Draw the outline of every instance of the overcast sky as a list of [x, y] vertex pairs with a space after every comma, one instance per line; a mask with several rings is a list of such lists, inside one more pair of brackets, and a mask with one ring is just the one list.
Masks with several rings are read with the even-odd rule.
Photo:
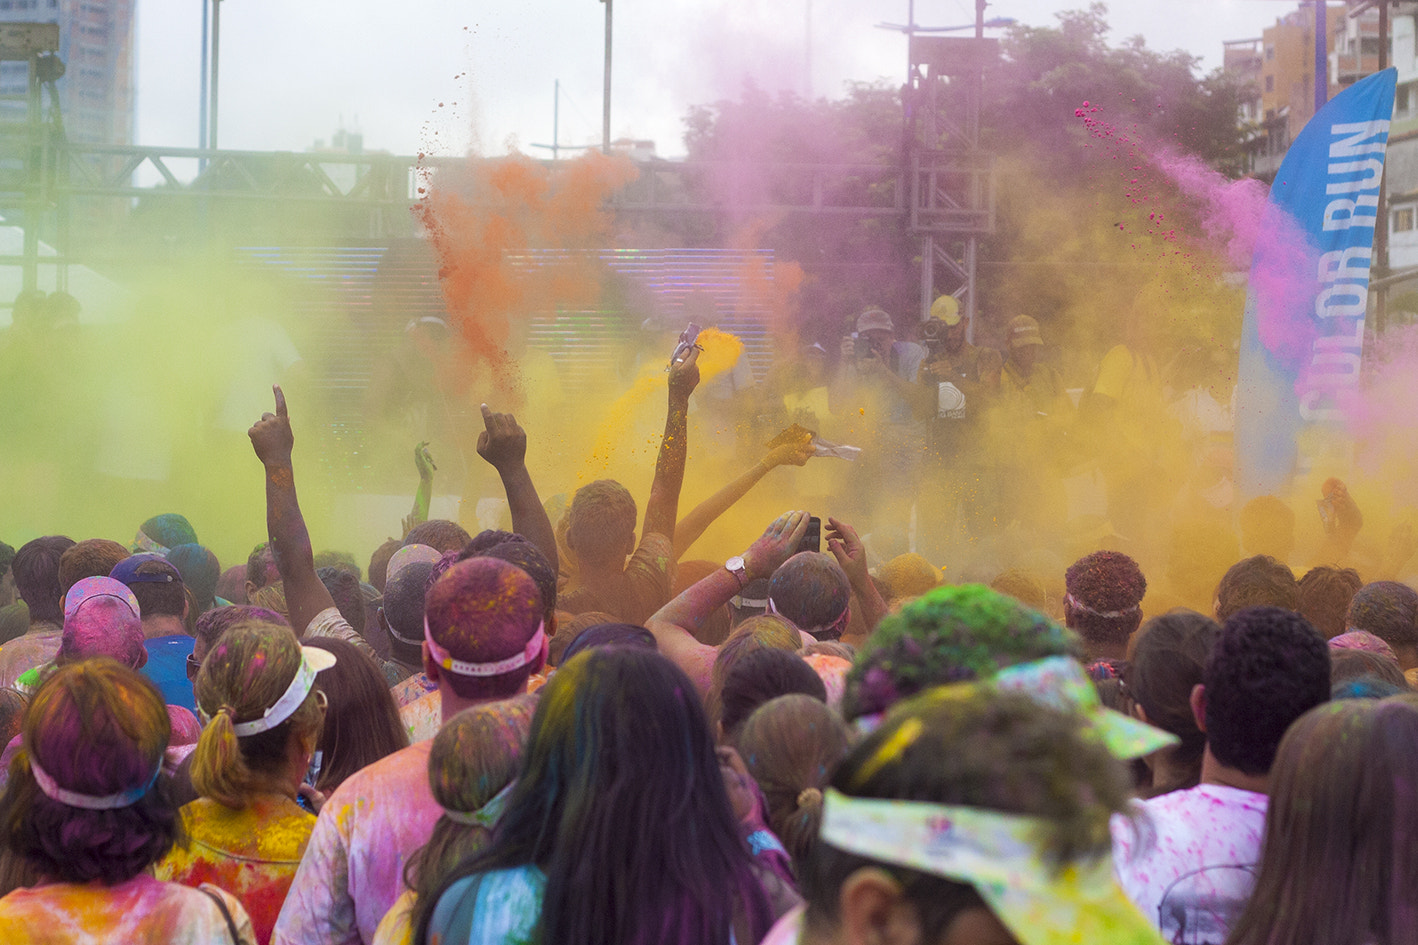
[[[552, 141], [553, 81], [561, 80], [560, 142], [580, 144], [600, 141], [605, 6], [592, 0], [223, 0], [221, 20], [220, 147], [303, 151], [341, 126], [363, 132], [366, 148], [399, 152], [463, 153], [470, 148], [489, 155]], [[908, 0], [615, 0], [612, 135], [653, 139], [661, 156], [682, 155], [682, 119], [689, 106], [737, 96], [748, 78], [769, 89], [806, 90], [807, 11], [811, 5], [811, 88], [814, 96], [839, 96], [847, 81], [903, 80], [906, 68], [906, 38], [873, 24], [906, 21]], [[143, 0], [138, 5], [138, 142], [145, 145], [188, 146], [197, 144], [201, 0]], [[1115, 42], [1140, 33], [1154, 49], [1182, 48], [1201, 57], [1207, 69], [1219, 65], [1223, 40], [1259, 36], [1261, 28], [1296, 7], [1296, 0], [1113, 0], [1109, 14]], [[1051, 26], [1056, 10], [1083, 8], [1088, 0], [996, 0], [986, 15]], [[923, 26], [953, 26], [974, 22], [974, 0], [916, 0], [916, 21]]]

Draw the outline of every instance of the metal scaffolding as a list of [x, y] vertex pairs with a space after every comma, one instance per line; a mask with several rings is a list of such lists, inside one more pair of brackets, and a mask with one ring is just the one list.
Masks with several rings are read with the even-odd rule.
[[[22, 285], [26, 291], [37, 287], [41, 221], [51, 206], [55, 182], [55, 147], [64, 138], [58, 104], [53, 92], [53, 82], [63, 70], [56, 56], [60, 38], [58, 24], [30, 23], [0, 23], [0, 62], [25, 62], [28, 76], [23, 93], [0, 95], [0, 205], [7, 219], [17, 220], [23, 230]], [[51, 110], [47, 117], [43, 105], [43, 89], [47, 83], [51, 93]]]
[[984, 68], [999, 56], [997, 39], [910, 36], [910, 84], [906, 91], [908, 116], [907, 159], [911, 183], [910, 228], [921, 237], [921, 318], [925, 318], [937, 294], [953, 294], [960, 300], [971, 338], [978, 308], [975, 288], [979, 240], [994, 230], [996, 178], [993, 155], [981, 149], [980, 118]]

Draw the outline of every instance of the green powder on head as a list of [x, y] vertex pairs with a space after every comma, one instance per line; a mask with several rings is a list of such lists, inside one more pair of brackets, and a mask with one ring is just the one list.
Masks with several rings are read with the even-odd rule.
[[902, 698], [932, 686], [988, 678], [1004, 667], [1057, 655], [1077, 656], [1081, 654], [1073, 635], [1046, 616], [980, 584], [936, 588], [884, 620], [863, 647], [849, 675], [842, 709], [848, 718], [880, 712]]

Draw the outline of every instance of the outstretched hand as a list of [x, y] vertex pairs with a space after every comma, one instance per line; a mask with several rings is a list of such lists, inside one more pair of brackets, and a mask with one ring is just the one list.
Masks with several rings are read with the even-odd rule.
[[686, 401], [699, 383], [700, 375], [697, 363], [701, 349], [697, 346], [691, 348], [688, 354], [682, 361], [672, 364], [670, 368], [668, 385], [670, 396]]
[[1362, 512], [1348, 491], [1344, 481], [1332, 478], [1326, 481], [1322, 490], [1324, 499], [1328, 501], [1333, 511], [1333, 519], [1326, 524], [1326, 530], [1348, 539], [1352, 540], [1362, 528], [1364, 519]]
[[782, 564], [795, 553], [808, 526], [809, 516], [806, 511], [794, 511], [786, 513], [775, 520], [744, 554], [745, 567], [750, 579], [769, 577]]
[[414, 456], [417, 470], [421, 480], [431, 480], [437, 468], [428, 449], [429, 441], [423, 441], [416, 446]]
[[869, 581], [866, 551], [855, 529], [849, 525], [834, 518], [828, 517], [829, 530], [827, 536], [827, 548], [847, 575], [853, 587], [860, 587], [862, 582]]
[[478, 435], [477, 453], [500, 472], [518, 467], [525, 462], [527, 439], [525, 431], [519, 426], [513, 414], [494, 413], [486, 403], [481, 408], [486, 429]]
[[293, 439], [285, 397], [279, 385], [274, 385], [273, 390], [275, 401], [275, 413], [265, 412], [259, 421], [249, 429], [248, 433], [257, 456], [265, 466], [289, 465], [291, 458]]
[[771, 450], [766, 458], [766, 463], [770, 468], [785, 465], [804, 466], [815, 454], [815, 448], [810, 437], [800, 441], [781, 444]]

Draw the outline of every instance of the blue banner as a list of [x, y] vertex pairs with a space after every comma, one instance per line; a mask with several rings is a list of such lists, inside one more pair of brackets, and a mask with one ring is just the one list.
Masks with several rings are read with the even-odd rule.
[[1306, 124], [1289, 149], [1272, 184], [1263, 224], [1254, 249], [1243, 324], [1235, 418], [1237, 484], [1242, 498], [1286, 493], [1298, 461], [1297, 443], [1306, 426], [1338, 419], [1340, 403], [1359, 383], [1374, 233], [1378, 223], [1378, 202], [1398, 71], [1391, 67], [1359, 81], [1335, 97]]

